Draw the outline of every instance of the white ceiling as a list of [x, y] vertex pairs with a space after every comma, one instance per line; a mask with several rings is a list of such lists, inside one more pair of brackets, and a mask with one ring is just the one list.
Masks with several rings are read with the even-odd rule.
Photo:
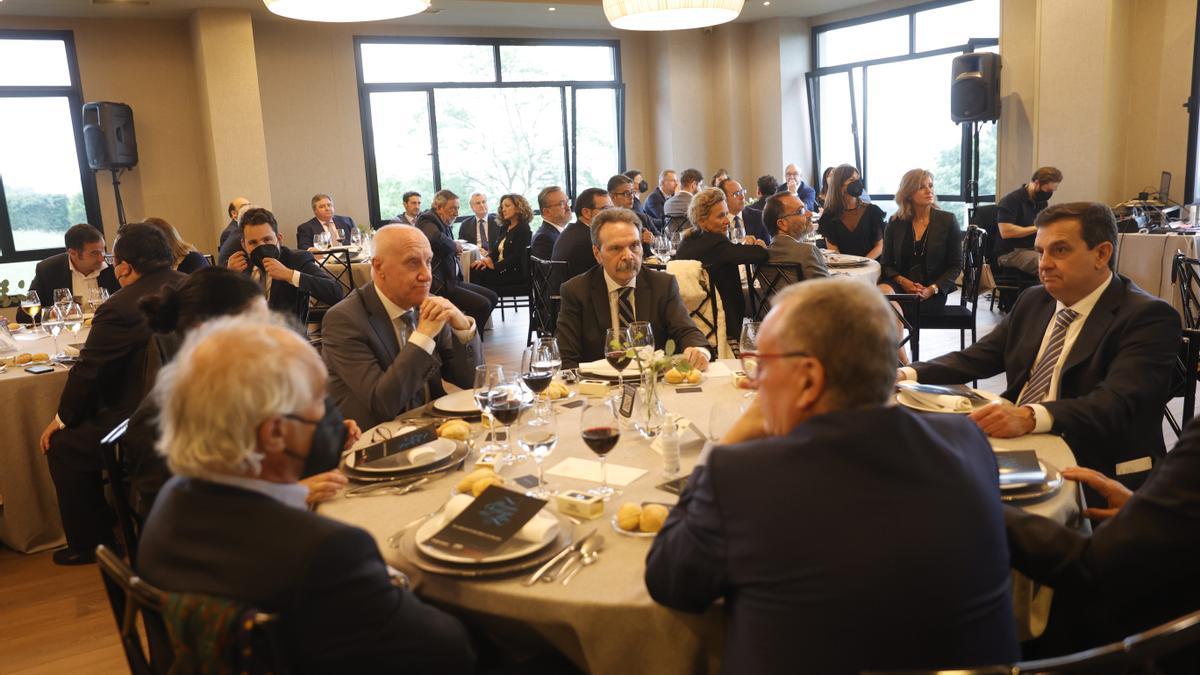
[[[596, 30], [609, 28], [600, 0], [433, 0], [432, 8], [439, 11], [388, 22], [396, 25], [514, 27]], [[268, 13], [261, 0], [97, 0], [98, 5], [91, 0], [0, 0], [0, 29], [5, 16], [81, 17], [86, 18], [183, 18], [198, 8], [215, 7], [250, 9], [257, 19], [287, 21]], [[865, 3], [869, 0], [770, 0], [770, 6], [764, 6], [763, 0], [746, 0], [739, 22], [751, 22], [769, 18], [813, 16]]]

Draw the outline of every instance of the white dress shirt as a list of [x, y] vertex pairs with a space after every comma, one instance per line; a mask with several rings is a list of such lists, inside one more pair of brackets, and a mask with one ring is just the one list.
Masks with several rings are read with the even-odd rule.
[[[68, 256], [68, 261], [72, 279], [72, 294], [86, 302], [90, 295], [91, 289], [99, 288], [99, 274], [109, 266], [106, 262], [102, 262], [100, 267], [96, 271], [91, 274], [85, 275], [78, 271]], [[43, 300], [54, 300], [51, 298]]]
[[[400, 330], [401, 316], [409, 311], [392, 302], [386, 295], [377, 289], [377, 294], [387, 313], [396, 335], [398, 344], [402, 349], [407, 342], [411, 342], [423, 350], [428, 354], [432, 355], [436, 345], [434, 336], [430, 336], [416, 330], [419, 323], [418, 311], [413, 310], [413, 330], [405, 341]], [[452, 332], [461, 343], [465, 344], [471, 341], [477, 332], [473, 317], [466, 316], [471, 325], [467, 329], [461, 330], [452, 328]]]
[[618, 311], [619, 295], [619, 291], [623, 288], [627, 287], [633, 289], [630, 295], [630, 302], [634, 312], [634, 320], [637, 321], [636, 310], [636, 274], [625, 287], [620, 285], [608, 275], [606, 270], [604, 276], [606, 284], [609, 302], [611, 326], [614, 331], [619, 330], [619, 315]]

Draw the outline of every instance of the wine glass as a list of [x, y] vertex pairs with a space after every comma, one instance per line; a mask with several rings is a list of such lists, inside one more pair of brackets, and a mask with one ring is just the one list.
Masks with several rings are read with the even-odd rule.
[[66, 312], [62, 313], [66, 328], [71, 331], [76, 338], [81, 330], [83, 325], [84, 316], [81, 308], [78, 303], [72, 302], [68, 305]]
[[606, 501], [621, 492], [608, 485], [605, 460], [607, 455], [616, 445], [620, 437], [620, 427], [613, 400], [608, 398], [588, 398], [581, 413], [581, 436], [589, 448], [596, 454], [601, 465], [601, 486], [588, 492], [601, 497]]
[[605, 341], [605, 357], [610, 366], [617, 371], [619, 380], [623, 382], [623, 372], [632, 359], [629, 350], [631, 343], [628, 327], [619, 329], [606, 328]]
[[665, 265], [670, 259], [672, 252], [672, 247], [670, 239], [665, 235], [660, 234], [655, 236], [652, 243], [652, 250], [657, 258]]
[[761, 322], [748, 322], [743, 325], [739, 341], [739, 352], [743, 371], [752, 383], [757, 378], [757, 344], [758, 336], [761, 326]]
[[96, 286], [88, 289], [86, 300], [90, 312], [94, 314], [96, 310], [108, 297], [108, 290], [100, 286]]
[[558, 440], [557, 425], [553, 416], [543, 420], [537, 420], [531, 415], [521, 425], [517, 433], [518, 443], [525, 452], [533, 457], [537, 467], [537, 477], [538, 483], [535, 488], [526, 493], [528, 496], [544, 499], [554, 494], [553, 490], [549, 489], [545, 482], [543, 472], [543, 463], [546, 458], [553, 450]]
[[636, 321], [630, 323], [627, 329], [629, 333], [629, 344], [636, 349], [639, 348], [649, 347], [653, 349], [655, 342], [651, 324], [647, 321]]
[[72, 290], [68, 288], [59, 288], [54, 290], [54, 302], [55, 306], [63, 310], [70, 304], [73, 302], [73, 297]]
[[355, 247], [359, 247], [362, 242], [362, 233], [357, 227], [353, 227], [350, 231], [350, 244]]
[[[503, 381], [504, 373], [501, 365], [491, 364], [484, 364], [476, 367], [473, 388], [474, 400], [482, 415], [488, 416], [488, 398], [489, 392]], [[505, 447], [494, 441], [494, 424], [490, 424], [486, 444], [480, 449], [481, 453], [494, 452], [503, 452]]]
[[22, 309], [27, 315], [31, 317], [33, 326], [33, 331], [37, 332], [38, 319], [40, 314], [41, 304], [37, 291], [30, 290], [22, 301], [20, 305]]
[[42, 309], [42, 325], [44, 329], [48, 331], [53, 338], [54, 352], [50, 359], [55, 360], [66, 356], [59, 351], [57, 339], [64, 326], [63, 314], [58, 305], [51, 307], [46, 307]]
[[515, 462], [519, 457], [513, 451], [511, 426], [519, 419], [523, 405], [523, 390], [519, 376], [513, 375], [505, 375], [498, 384], [488, 392], [488, 410], [495, 421], [504, 425], [506, 442], [501, 460], [507, 463]]
[[740, 245], [745, 241], [746, 234], [744, 226], [738, 225], [731, 225], [729, 231], [729, 238], [732, 243]]
[[525, 349], [522, 358], [521, 374], [525, 385], [538, 396], [538, 403], [530, 423], [536, 425], [540, 424], [547, 418], [552, 416], [549, 400], [544, 394], [562, 364], [555, 337], [540, 339], [538, 343]]
[[684, 236], [682, 230], [676, 230], [670, 234], [671, 250], [671, 255], [673, 256], [677, 253], [678, 249], [682, 242]]

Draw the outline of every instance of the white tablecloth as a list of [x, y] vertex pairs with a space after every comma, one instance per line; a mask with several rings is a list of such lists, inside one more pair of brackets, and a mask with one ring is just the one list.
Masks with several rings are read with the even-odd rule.
[[1189, 257], [1197, 258], [1198, 234], [1146, 234], [1128, 233], [1118, 235], [1117, 272], [1132, 280], [1145, 291], [1169, 302], [1180, 312], [1181, 308], [1178, 289], [1171, 282], [1173, 258], [1177, 251], [1181, 251]]
[[838, 254], [842, 259], [851, 258], [868, 262], [867, 264], [857, 267], [841, 267], [827, 266], [831, 275], [840, 276], [849, 276], [853, 278], [860, 279], [873, 285], [877, 282], [881, 273], [881, 265], [877, 260], [859, 256], [852, 256], [845, 254]]
[[[500, 618], [523, 625], [560, 650], [588, 673], [629, 673], [630, 654], [637, 654], [638, 672], [671, 673], [716, 672], [719, 668], [723, 617], [718, 608], [697, 616], [666, 609], [653, 602], [644, 585], [644, 562], [651, 540], [629, 538], [613, 532], [609, 520], [621, 502], [646, 500], [673, 503], [677, 498], [654, 488], [663, 481], [660, 457], [631, 431], [625, 431], [618, 447], [609, 454], [610, 463], [646, 469], [648, 473], [624, 488], [624, 494], [611, 500], [603, 518], [578, 526], [577, 534], [595, 529], [606, 538], [601, 562], [581, 573], [569, 586], [542, 583], [528, 589], [520, 584], [520, 579], [467, 581], [423, 573], [387, 545], [387, 538], [414, 519], [437, 510], [463, 473], [438, 480], [409, 495], [335, 500], [320, 507], [323, 514], [364, 527], [376, 537], [386, 561], [412, 575], [421, 596], [479, 617]], [[669, 410], [686, 416], [707, 433], [710, 413], [715, 405], [736, 410], [744, 395], [727, 376], [707, 379], [700, 394], [680, 394], [667, 385], [662, 388], [662, 400]], [[1022, 635], [1044, 622], [1049, 604], [1048, 591], [1018, 584], [1014, 603]], [[578, 437], [578, 408], [559, 411], [559, 445], [546, 463], [548, 469], [567, 457], [594, 458]], [[1055, 436], [1033, 436], [994, 443], [998, 447], [1032, 449], [1059, 468], [1075, 463], [1065, 443]], [[1026, 508], [1061, 522], [1072, 522], [1080, 511], [1072, 489]], [[690, 429], [681, 436], [683, 473], [691, 473], [703, 441]], [[589, 488], [595, 484], [550, 476], [552, 488]], [[504, 469], [503, 474], [510, 477], [536, 473], [531, 462]], [[736, 370], [739, 364], [730, 360], [727, 365]]]

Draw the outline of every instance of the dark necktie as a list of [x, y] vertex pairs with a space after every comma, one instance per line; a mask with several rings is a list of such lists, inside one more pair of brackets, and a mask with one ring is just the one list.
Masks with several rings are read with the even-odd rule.
[[1053, 373], [1061, 357], [1067, 331], [1072, 322], [1078, 317], [1078, 313], [1068, 308], [1064, 308], [1058, 312], [1055, 318], [1055, 324], [1046, 351], [1032, 373], [1023, 393], [1019, 398], [1018, 405], [1032, 404], [1041, 402], [1048, 394]]
[[624, 287], [618, 290], [618, 314], [619, 328], [624, 328], [634, 322], [635, 318], [631, 295], [632, 297], [633, 288], [628, 287]]

